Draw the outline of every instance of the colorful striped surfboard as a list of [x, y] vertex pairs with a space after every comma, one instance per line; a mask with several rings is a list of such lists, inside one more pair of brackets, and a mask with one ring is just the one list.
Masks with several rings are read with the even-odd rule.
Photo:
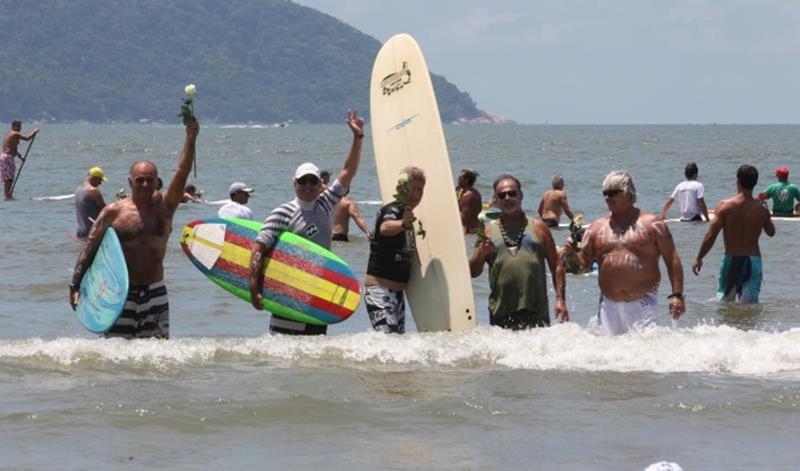
[[[336, 254], [302, 237], [290, 232], [283, 232], [274, 247], [268, 254], [265, 263], [263, 293], [265, 310], [297, 321], [320, 325], [338, 323], [348, 318], [357, 308], [361, 298], [359, 282], [351, 268]], [[234, 218], [224, 219], [215, 218], [192, 221], [184, 227], [180, 242], [185, 253], [196, 267], [216, 284], [238, 297], [250, 303], [249, 278], [251, 247], [261, 226], [260, 222]]]

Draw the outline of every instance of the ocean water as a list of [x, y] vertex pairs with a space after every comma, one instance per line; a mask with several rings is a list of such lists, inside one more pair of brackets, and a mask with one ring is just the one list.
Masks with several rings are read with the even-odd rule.
[[[101, 340], [83, 329], [67, 304], [67, 287], [79, 248], [69, 237], [76, 227], [71, 194], [90, 166], [101, 165], [111, 180], [101, 187], [109, 200], [125, 183], [129, 164], [143, 158], [155, 161], [167, 182], [172, 176], [184, 133], [180, 126], [47, 124], [33, 144], [15, 191], [16, 202], [0, 202], [2, 256], [0, 260], [0, 398], [0, 469], [418, 469], [487, 469], [641, 470], [662, 460], [677, 463], [685, 469], [797, 469], [797, 425], [800, 421], [800, 318], [798, 221], [779, 221], [775, 238], [762, 237], [765, 277], [759, 306], [722, 305], [712, 301], [722, 238], [710, 253], [699, 277], [689, 269], [707, 226], [682, 222], [669, 225], [684, 264], [688, 310], [675, 329], [669, 323], [619, 337], [596, 336], [586, 327], [598, 309], [596, 277], [568, 276], [567, 293], [572, 322], [527, 332], [510, 332], [488, 327], [486, 274], [473, 281], [480, 326], [458, 333], [417, 333], [410, 318], [406, 336], [387, 336], [371, 332], [363, 304], [349, 321], [332, 326], [325, 338], [289, 338], [267, 334], [268, 315], [227, 294], [204, 278], [183, 255], [177, 239], [185, 222], [217, 214], [215, 204], [186, 204], [178, 210], [165, 263], [171, 302], [171, 340]], [[759, 189], [774, 181], [773, 170], [782, 164], [799, 173], [800, 126], [449, 126], [445, 128], [454, 173], [465, 166], [479, 171], [478, 188], [488, 197], [493, 178], [508, 171], [523, 180], [524, 206], [533, 213], [554, 172], [563, 174], [572, 209], [591, 220], [606, 213], [599, 185], [610, 170], [627, 169], [636, 178], [640, 208], [657, 213], [682, 176], [686, 161], [697, 161], [709, 206], [735, 193], [735, 171], [741, 163], [752, 163], [762, 172]], [[350, 131], [342, 126], [203, 126], [199, 137], [197, 173], [190, 178], [209, 201], [224, 199], [231, 181], [243, 181], [257, 189], [249, 204], [261, 217], [290, 197], [293, 168], [308, 159], [337, 172], [349, 147]], [[369, 141], [351, 193], [370, 225], [380, 202]], [[354, 242], [334, 244], [334, 250], [363, 274], [368, 243], [353, 226]], [[669, 286], [665, 278], [660, 295], [664, 317]], [[553, 233], [559, 243], [569, 235], [563, 228]], [[425, 197], [449, 197], [427, 187]]]

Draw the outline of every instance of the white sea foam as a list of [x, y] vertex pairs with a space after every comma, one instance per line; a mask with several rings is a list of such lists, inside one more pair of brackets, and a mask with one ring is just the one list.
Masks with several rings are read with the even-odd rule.
[[651, 328], [615, 337], [593, 334], [575, 324], [564, 324], [549, 328], [518, 332], [485, 327], [454, 333], [412, 333], [401, 336], [388, 336], [373, 332], [311, 338], [263, 335], [259, 337], [202, 338], [176, 338], [168, 341], [70, 338], [9, 340], [0, 341], [0, 363], [31, 362], [67, 366], [117, 364], [159, 368], [230, 362], [236, 363], [273, 362], [278, 366], [301, 363], [305, 366], [338, 367], [362, 369], [404, 369], [410, 367], [508, 369], [678, 373], [685, 372], [759, 376], [800, 377], [800, 329], [782, 332], [744, 331], [725, 326], [702, 326], [686, 329]]
[[74, 193], [69, 193], [71, 194], [68, 194], [49, 196], [33, 197], [34, 200], [39, 201], [59, 201], [74, 198]]

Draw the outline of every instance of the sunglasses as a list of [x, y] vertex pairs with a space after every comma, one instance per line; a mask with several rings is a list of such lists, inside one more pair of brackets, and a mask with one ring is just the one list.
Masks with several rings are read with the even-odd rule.
[[320, 183], [320, 179], [314, 176], [310, 175], [306, 175], [296, 180], [296, 182], [300, 185], [317, 185]]
[[519, 193], [515, 190], [510, 190], [508, 191], [502, 191], [497, 193], [497, 197], [500, 199], [504, 199], [508, 197], [513, 198], [517, 198]]
[[616, 190], [604, 190], [602, 193], [604, 197], [614, 197], [622, 193], [624, 191], [619, 189], [614, 189]]

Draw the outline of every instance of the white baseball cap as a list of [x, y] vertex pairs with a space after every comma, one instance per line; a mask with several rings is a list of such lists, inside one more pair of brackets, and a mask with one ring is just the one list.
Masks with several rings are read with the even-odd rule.
[[234, 194], [238, 192], [242, 192], [251, 193], [255, 190], [254, 189], [249, 187], [244, 183], [240, 182], [235, 182], [230, 186], [229, 190], [229, 194], [233, 195]]
[[321, 179], [320, 169], [312, 163], [307, 162], [300, 165], [295, 172], [294, 179], [297, 180], [306, 175], [314, 175], [317, 179]]

